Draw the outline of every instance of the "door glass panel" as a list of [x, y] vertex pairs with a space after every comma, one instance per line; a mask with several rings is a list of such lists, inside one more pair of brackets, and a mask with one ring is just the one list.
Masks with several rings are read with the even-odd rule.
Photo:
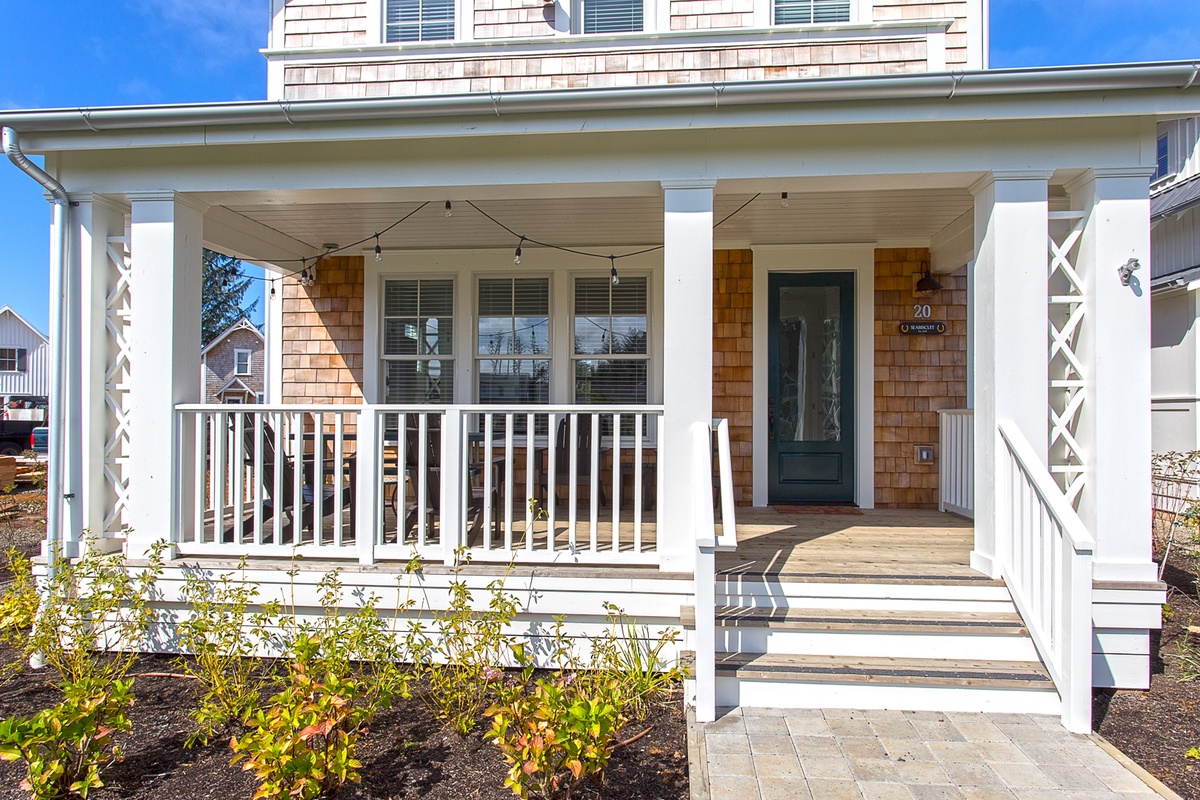
[[779, 301], [779, 439], [783, 441], [814, 441], [837, 442], [842, 440], [841, 418], [842, 394], [842, 328], [840, 288], [835, 286], [819, 287], [781, 287]]

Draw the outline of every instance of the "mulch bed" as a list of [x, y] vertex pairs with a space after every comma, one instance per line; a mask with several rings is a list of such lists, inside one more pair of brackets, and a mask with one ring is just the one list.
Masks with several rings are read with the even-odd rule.
[[[344, 786], [339, 798], [459, 800], [510, 800], [516, 796], [502, 785], [507, 769], [496, 746], [481, 739], [490, 722], [482, 718], [476, 732], [465, 738], [443, 731], [418, 699], [403, 701], [377, 718], [359, 743], [357, 757], [362, 762], [361, 783]], [[195, 705], [195, 682], [173, 678], [143, 677], [135, 681], [136, 701], [131, 714], [134, 730], [119, 740], [127, 757], [104, 773], [105, 788], [88, 796], [102, 800], [163, 800], [170, 798], [229, 800], [252, 797], [257, 787], [252, 775], [231, 764], [228, 737], [204, 747], [186, 750], [183, 742], [192, 729], [188, 713]], [[672, 702], [656, 707], [645, 722], [630, 724], [620, 738], [629, 738], [650, 726], [649, 734], [615, 751], [603, 784], [592, 785], [576, 797], [612, 800], [685, 800], [689, 797], [686, 734], [681, 695], [677, 691]], [[25, 670], [0, 688], [0, 718], [34, 713], [58, 700], [50, 672]], [[24, 775], [24, 764], [0, 762], [0, 798], [29, 798], [18, 786]], [[135, 666], [133, 672], [175, 672], [169, 657], [145, 656]], [[11, 661], [15, 651], [0, 643], [0, 660]]]
[[[1200, 761], [1186, 758], [1185, 754], [1191, 747], [1200, 747], [1200, 680], [1183, 681], [1178, 649], [1190, 625], [1200, 626], [1200, 611], [1193, 575], [1169, 567], [1164, 577], [1170, 588], [1169, 599], [1172, 615], [1164, 621], [1162, 631], [1151, 632], [1151, 685], [1148, 691], [1122, 690], [1096, 691], [1093, 703], [1094, 728], [1132, 759], [1184, 798], [1200, 798]], [[1192, 634], [1193, 641], [1200, 645], [1200, 637]]]

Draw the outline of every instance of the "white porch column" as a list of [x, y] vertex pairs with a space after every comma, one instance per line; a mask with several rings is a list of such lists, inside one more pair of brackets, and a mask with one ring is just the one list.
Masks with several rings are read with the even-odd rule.
[[184, 458], [176, 435], [175, 404], [199, 401], [203, 207], [173, 192], [131, 195], [132, 215], [131, 241], [132, 281], [137, 291], [131, 335], [130, 446], [130, 533], [126, 550], [128, 557], [141, 557], [152, 542], [163, 539], [174, 540], [181, 515], [190, 515], [191, 492], [178, 492], [179, 482], [193, 466], [191, 458]]
[[973, 282], [975, 411], [975, 546], [971, 556], [971, 567], [996, 577], [1001, 566], [996, 562], [997, 491], [1001, 452], [997, 421], [1011, 419], [1024, 434], [1044, 464], [1047, 456], [1047, 302], [1048, 172], [996, 173], [987, 176], [971, 187], [975, 198], [976, 257]]
[[[80, 526], [97, 539], [97, 544], [103, 549], [103, 538], [113, 528], [120, 528], [123, 504], [114, 491], [105, 471], [120, 481], [124, 468], [121, 464], [107, 462], [108, 458], [121, 459], [120, 425], [108, 403], [122, 406], [126, 371], [117, 362], [122, 355], [109, 328], [109, 311], [113, 313], [112, 326], [121, 332], [124, 328], [123, 277], [109, 255], [109, 237], [122, 237], [125, 233], [126, 208], [114, 198], [93, 195], [79, 197], [74, 216], [77, 236], [73, 268], [78, 270], [81, 279], [80, 296], [81, 372], [80, 391], [82, 406], [79, 431], [82, 467], [81, 496], [78, 503], [81, 513]], [[112, 452], [108, 446], [114, 440]]]
[[695, 496], [693, 492], [693, 424], [712, 422], [712, 350], [713, 180], [664, 182], [664, 366], [664, 413], [659, 470], [662, 476], [661, 518], [664, 522], [658, 541], [662, 570], [692, 572], [696, 556]]
[[[1074, 208], [1086, 212], [1078, 259], [1087, 316], [1081, 329], [1076, 353], [1085, 368], [1085, 394], [1076, 435], [1086, 455], [1086, 478], [1078, 507], [1080, 517], [1096, 539], [1094, 575], [1097, 580], [1144, 581], [1157, 579], [1151, 549], [1150, 280], [1149, 174], [1143, 167], [1124, 170], [1089, 171], [1067, 187]], [[1128, 286], [1123, 285], [1117, 270], [1133, 257], [1142, 267], [1134, 273]]]

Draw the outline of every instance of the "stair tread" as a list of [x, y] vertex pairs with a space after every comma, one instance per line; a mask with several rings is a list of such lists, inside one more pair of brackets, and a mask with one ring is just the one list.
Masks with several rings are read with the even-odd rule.
[[[774, 629], [885, 631], [916, 633], [981, 633], [1023, 635], [1028, 632], [1020, 616], [1015, 612], [959, 612], [856, 609], [784, 609], [747, 606], [727, 606], [716, 609], [716, 623], [722, 627], [769, 627]], [[695, 615], [694, 608], [684, 607], [682, 616], [685, 626], [694, 625]]]
[[965, 570], [955, 575], [907, 573], [843, 573], [791, 571], [783, 572], [745, 571], [734, 567], [717, 571], [717, 579], [736, 579], [770, 580], [786, 583], [882, 584], [1004, 587], [1003, 581], [993, 579], [985, 575]]
[[947, 660], [849, 656], [718, 653], [716, 663], [717, 674], [748, 678], [817, 682], [839, 682], [916, 685], [969, 686], [999, 688], [1024, 688], [1053, 690], [1055, 685], [1041, 662], [1024, 662], [964, 659]]

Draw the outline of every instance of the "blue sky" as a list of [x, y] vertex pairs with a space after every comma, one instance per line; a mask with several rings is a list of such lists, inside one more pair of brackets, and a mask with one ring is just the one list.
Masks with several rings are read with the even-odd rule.
[[[42, 108], [257, 99], [265, 98], [266, 67], [258, 51], [265, 41], [268, 22], [267, 0], [0, 0], [5, 25], [0, 52], [0, 108]], [[992, 0], [992, 67], [1032, 66], [1186, 59], [1200, 59], [1200, 11], [1195, 0]], [[6, 162], [0, 163], [0, 238], [7, 246], [0, 268], [0, 306], [8, 304], [45, 331], [48, 318], [48, 224], [50, 212], [39, 187]]]

